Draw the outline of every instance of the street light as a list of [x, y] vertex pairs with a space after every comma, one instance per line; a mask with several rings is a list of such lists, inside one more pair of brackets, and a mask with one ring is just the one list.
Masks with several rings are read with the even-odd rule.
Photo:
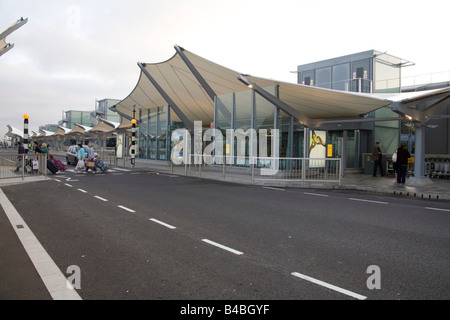
[[133, 169], [135, 166], [135, 154], [136, 136], [136, 124], [137, 122], [135, 116], [135, 109], [136, 105], [133, 105], [133, 119], [131, 120], [132, 126], [132, 139], [131, 158], [131, 162]]
[[23, 116], [24, 120], [24, 137], [23, 135], [24, 141], [24, 145], [25, 153], [28, 153], [28, 139], [29, 137], [28, 132], [28, 128], [29, 122], [28, 124], [29, 116], [28, 114], [24, 114]]

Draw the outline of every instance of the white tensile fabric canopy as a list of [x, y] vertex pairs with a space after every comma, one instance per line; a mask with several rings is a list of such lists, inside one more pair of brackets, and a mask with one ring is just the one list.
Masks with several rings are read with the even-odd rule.
[[[249, 76], [245, 76], [262, 88], [278, 85], [279, 99], [310, 119], [323, 119], [357, 117], [379, 108], [389, 105], [390, 101], [384, 99], [345, 92], [318, 88]], [[154, 79], [187, 118], [192, 122], [198, 120], [208, 124], [214, 120], [214, 102], [183, 60], [178, 52], [173, 57], [164, 62], [151, 64], [147, 63], [143, 65], [145, 69]], [[183, 49], [183, 53], [216, 95], [220, 95], [247, 90], [249, 89], [238, 79], [240, 73], [226, 68]], [[154, 107], [167, 105], [168, 103], [151, 82], [142, 70], [137, 85], [131, 93], [123, 100], [114, 106], [116, 111], [132, 117], [133, 104], [138, 108], [146, 109]]]

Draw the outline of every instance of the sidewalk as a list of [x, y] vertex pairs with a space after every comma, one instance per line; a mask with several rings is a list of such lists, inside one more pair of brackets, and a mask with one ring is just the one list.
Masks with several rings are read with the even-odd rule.
[[[450, 180], [442, 179], [431, 179], [427, 178], [419, 180], [412, 178], [408, 178], [403, 186], [396, 183], [392, 175], [384, 177], [374, 177], [370, 174], [356, 173], [346, 173], [341, 182], [341, 187], [336, 183], [331, 183], [320, 181], [310, 181], [303, 184], [299, 182], [281, 181], [263, 181], [255, 179], [254, 184], [268, 186], [294, 188], [329, 189], [352, 190], [377, 194], [387, 194], [406, 197], [421, 199], [443, 200], [450, 201]], [[146, 160], [136, 159], [135, 169], [131, 168], [130, 160], [126, 162], [126, 168], [134, 170], [150, 170], [168, 174], [180, 175], [185, 176], [184, 166], [178, 167], [173, 170], [170, 162]], [[242, 184], [251, 184], [251, 177], [247, 174], [233, 174], [227, 173], [225, 180], [220, 171], [214, 172], [201, 172], [201, 175], [193, 169], [188, 176], [205, 179], [209, 179]], [[21, 178], [9, 179], [0, 179], [0, 187], [15, 184], [48, 180], [44, 177], [34, 177], [30, 176], [22, 180]], [[123, 168], [123, 161], [119, 161], [118, 167]], [[107, 163], [111, 168], [115, 167]]]
[[[387, 194], [420, 199], [445, 200], [450, 201], [450, 180], [442, 179], [431, 179], [427, 178], [421, 179], [408, 178], [403, 186], [396, 183], [393, 175], [382, 177], [374, 177], [370, 174], [356, 173], [346, 173], [341, 182], [341, 187], [336, 183], [329, 183], [320, 181], [312, 182], [307, 182], [303, 185], [298, 182], [291, 182], [267, 181], [263, 183], [255, 181], [255, 184], [262, 185], [269, 185], [281, 187], [285, 187], [308, 188], [350, 190], [380, 194]], [[140, 170], [145, 169], [172, 174], [176, 174], [185, 175], [180, 170], [172, 172], [172, 170], [170, 162], [145, 160], [136, 159], [136, 164], [134, 170]], [[226, 175], [225, 181], [220, 173], [208, 172], [202, 172], [201, 175], [196, 174], [191, 175], [199, 178], [210, 179], [245, 184], [252, 184], [247, 175]], [[127, 163], [127, 168], [131, 170], [131, 164]]]

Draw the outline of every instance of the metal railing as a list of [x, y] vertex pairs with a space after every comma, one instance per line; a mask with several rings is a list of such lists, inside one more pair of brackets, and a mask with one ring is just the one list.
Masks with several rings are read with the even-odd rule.
[[5, 153], [1, 152], [0, 155], [0, 179], [5, 179], [20, 178], [23, 180], [30, 176], [47, 176], [47, 154], [21, 154], [21, 155], [10, 153]]
[[303, 184], [310, 182], [324, 182], [335, 183], [341, 186], [342, 172], [342, 163], [340, 158], [288, 158], [256, 157], [254, 158], [226, 157], [226, 161], [221, 164], [208, 164], [203, 161], [196, 161], [200, 164], [195, 164], [194, 159], [191, 160], [191, 164], [183, 164], [177, 165], [171, 162], [171, 173], [180, 175], [204, 177], [219, 180], [238, 181], [247, 183], [256, 184], [286, 183]]

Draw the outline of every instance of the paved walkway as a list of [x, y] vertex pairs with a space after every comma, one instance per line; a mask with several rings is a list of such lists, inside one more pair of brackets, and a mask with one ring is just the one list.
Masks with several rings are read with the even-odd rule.
[[[382, 177], [374, 177], [370, 174], [355, 173], [345, 174], [339, 187], [337, 183], [328, 183], [319, 181], [315, 182], [308, 182], [303, 185], [300, 183], [291, 183], [270, 181], [262, 182], [255, 181], [255, 184], [270, 184], [274, 186], [306, 188], [317, 188], [351, 190], [383, 194], [389, 194], [406, 197], [442, 200], [446, 200], [450, 201], [450, 180], [446, 179], [420, 179], [408, 178], [404, 185], [396, 183], [393, 175]], [[135, 170], [146, 169], [169, 173], [184, 175], [184, 170], [178, 171], [172, 169], [171, 164], [163, 161], [136, 160]], [[227, 174], [225, 180], [220, 172], [202, 172], [200, 176], [194, 172], [196, 177], [222, 180], [239, 183], [252, 183], [248, 175], [233, 175]], [[127, 164], [129, 169], [131, 165]]]
[[[319, 181], [302, 183], [296, 182], [261, 180], [256, 177], [254, 181], [255, 185], [268, 185], [276, 187], [290, 187], [303, 188], [326, 189], [356, 190], [362, 192], [366, 192], [382, 194], [388, 194], [406, 197], [450, 201], [450, 180], [446, 179], [420, 179], [408, 178], [404, 185], [400, 185], [396, 183], [392, 175], [385, 177], [374, 177], [370, 174], [354, 173], [347, 174], [342, 179], [340, 187], [337, 183], [332, 183]], [[224, 180], [221, 170], [210, 172], [204, 172], [199, 173], [197, 169], [192, 168], [187, 174], [194, 177], [232, 182], [243, 184], [252, 184], [250, 172], [243, 172], [235, 174], [227, 173]], [[164, 161], [159, 161], [143, 160], [137, 159], [136, 164], [134, 169], [132, 169], [129, 160], [126, 164], [126, 167], [133, 170], [152, 170], [163, 173], [185, 175], [184, 167], [172, 168], [171, 163]], [[45, 177], [28, 177], [23, 180], [18, 178], [16, 179], [0, 179], [0, 187], [12, 184], [20, 183], [33, 182], [45, 180]], [[119, 167], [123, 167], [124, 161], [119, 161]]]

